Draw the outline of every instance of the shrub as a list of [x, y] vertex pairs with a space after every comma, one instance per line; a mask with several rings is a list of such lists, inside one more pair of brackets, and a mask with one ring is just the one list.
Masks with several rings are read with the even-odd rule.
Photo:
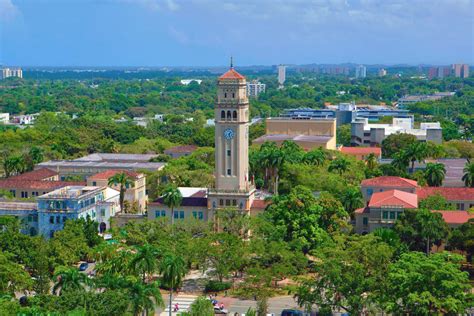
[[230, 289], [232, 284], [229, 282], [222, 282], [213, 280], [209, 280], [206, 284], [205, 287], [205, 291], [208, 292], [217, 292], [224, 291]]

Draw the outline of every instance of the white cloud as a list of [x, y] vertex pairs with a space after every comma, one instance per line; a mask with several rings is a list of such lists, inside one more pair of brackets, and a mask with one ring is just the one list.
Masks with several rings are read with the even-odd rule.
[[20, 12], [18, 8], [13, 4], [11, 0], [0, 0], [0, 21], [8, 21], [14, 19]]
[[176, 11], [181, 7], [173, 0], [112, 0], [110, 1], [115, 1], [132, 5], [138, 5], [146, 9], [147, 10], [155, 11], [166, 10], [172, 11]]

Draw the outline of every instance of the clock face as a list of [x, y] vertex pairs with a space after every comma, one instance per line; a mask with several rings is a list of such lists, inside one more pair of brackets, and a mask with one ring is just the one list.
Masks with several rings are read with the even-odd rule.
[[225, 139], [229, 140], [233, 138], [235, 134], [233, 130], [229, 128], [224, 130], [224, 135]]

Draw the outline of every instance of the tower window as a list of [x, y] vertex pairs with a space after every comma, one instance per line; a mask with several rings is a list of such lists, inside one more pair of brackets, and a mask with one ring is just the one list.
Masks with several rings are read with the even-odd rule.
[[227, 169], [227, 175], [231, 175], [231, 169]]
[[227, 151], [227, 156], [231, 156], [231, 151], [229, 148]]
[[235, 93], [232, 93], [232, 98], [235, 98]]
[[227, 98], [227, 93], [224, 93], [224, 98]]
[[225, 112], [226, 111], [221, 111], [221, 120], [225, 120], [226, 115]]
[[231, 118], [231, 111], [227, 111], [227, 120], [229, 120], [230, 122]]
[[233, 111], [233, 120], [237, 120], [237, 111]]

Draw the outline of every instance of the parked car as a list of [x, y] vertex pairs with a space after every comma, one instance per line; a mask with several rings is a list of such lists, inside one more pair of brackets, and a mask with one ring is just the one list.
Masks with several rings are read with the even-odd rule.
[[290, 309], [286, 309], [282, 311], [281, 316], [304, 316], [303, 312], [298, 310]]
[[81, 263], [79, 267], [79, 271], [86, 271], [88, 267], [89, 266], [87, 262], [82, 262], [84, 263]]

